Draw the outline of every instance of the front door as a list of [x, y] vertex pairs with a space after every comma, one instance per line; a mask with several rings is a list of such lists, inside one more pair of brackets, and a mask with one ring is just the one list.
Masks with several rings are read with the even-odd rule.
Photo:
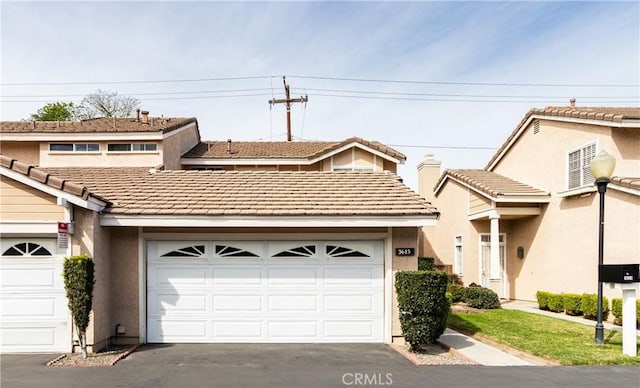
[[491, 253], [490, 234], [480, 234], [480, 273], [481, 285], [491, 289], [497, 293], [502, 298], [506, 298], [506, 242], [505, 244], [506, 234], [500, 234], [499, 239], [500, 275], [500, 279], [490, 279], [490, 264]]

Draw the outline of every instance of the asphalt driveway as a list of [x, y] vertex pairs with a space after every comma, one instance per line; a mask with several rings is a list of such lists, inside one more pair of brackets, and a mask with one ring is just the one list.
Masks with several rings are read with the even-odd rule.
[[0, 384], [3, 388], [36, 387], [144, 387], [152, 388], [227, 387], [348, 387], [371, 386], [414, 387], [542, 387], [565, 386], [595, 387], [608, 386], [614, 381], [617, 387], [637, 387], [640, 380], [640, 367], [539, 367], [433, 366], [416, 366], [384, 344], [177, 344], [173, 345], [147, 345], [112, 367], [73, 368], [67, 367], [45, 367], [45, 363], [53, 359], [55, 355], [1, 355]]

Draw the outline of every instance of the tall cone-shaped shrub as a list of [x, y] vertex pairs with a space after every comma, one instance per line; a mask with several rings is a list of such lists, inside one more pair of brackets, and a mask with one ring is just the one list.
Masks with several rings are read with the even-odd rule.
[[84, 255], [65, 257], [63, 273], [65, 289], [69, 307], [78, 335], [83, 357], [87, 359], [87, 351], [86, 330], [89, 323], [92, 306], [92, 295], [94, 284], [94, 264], [92, 260], [88, 255]]

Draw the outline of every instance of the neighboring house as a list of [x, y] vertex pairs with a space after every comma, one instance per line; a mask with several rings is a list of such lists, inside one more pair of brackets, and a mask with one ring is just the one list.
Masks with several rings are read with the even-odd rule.
[[[61, 275], [62, 257], [85, 253], [94, 258], [96, 273], [92, 319], [87, 333], [90, 350], [98, 350], [117, 337], [120, 343], [227, 342], [388, 342], [401, 335], [393, 288], [394, 271], [416, 269], [419, 228], [435, 224], [439, 212], [429, 203], [404, 185], [394, 173], [396, 162], [404, 162], [405, 156], [381, 144], [357, 139], [307, 144], [308, 151], [298, 151], [305, 143], [265, 143], [264, 154], [243, 151], [243, 157], [261, 159], [253, 164], [240, 159], [228, 164], [223, 156], [208, 153], [211, 143], [189, 144], [200, 139], [195, 119], [144, 118], [140, 120], [116, 119], [116, 131], [103, 119], [72, 123], [2, 123], [0, 167], [0, 256], [1, 348], [6, 352], [71, 351], [73, 335]], [[59, 248], [56, 239], [58, 221], [72, 223], [69, 248]], [[109, 151], [109, 144], [156, 144], [156, 151], [142, 150], [137, 146], [116, 155]], [[220, 166], [248, 171], [209, 171], [187, 170]], [[282, 171], [283, 160], [294, 161], [301, 171]], [[50, 144], [71, 144], [73, 148], [60, 155]], [[414, 248], [410, 256], [396, 256], [396, 248]], [[254, 147], [260, 143], [231, 143], [232, 150], [247, 145]], [[163, 169], [156, 164], [173, 165], [183, 169]], [[89, 144], [98, 143], [98, 151], [89, 151]]]
[[[476, 283], [493, 289], [501, 298], [535, 300], [536, 290], [575, 293], [597, 293], [599, 198], [588, 163], [603, 149], [616, 158], [617, 164], [606, 194], [605, 218], [604, 263], [640, 263], [640, 108], [550, 107], [530, 110], [483, 169], [458, 169], [445, 171], [440, 176], [440, 163], [428, 157], [419, 167], [420, 193], [442, 212], [437, 228], [425, 229], [420, 255], [436, 257], [440, 263], [452, 265], [454, 272], [460, 275], [465, 284]], [[605, 295], [620, 297], [619, 291], [605, 289]]]

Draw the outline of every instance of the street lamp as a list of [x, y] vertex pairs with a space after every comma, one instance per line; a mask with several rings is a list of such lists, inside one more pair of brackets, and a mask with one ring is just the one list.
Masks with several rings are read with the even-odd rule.
[[598, 283], [597, 306], [597, 322], [595, 328], [595, 344], [602, 345], [604, 341], [604, 327], [602, 322], [603, 314], [603, 285], [599, 278], [600, 268], [603, 264], [604, 222], [604, 201], [606, 189], [612, 175], [616, 162], [615, 158], [610, 155], [606, 152], [603, 149], [595, 158], [591, 160], [590, 165], [591, 171], [598, 189], [599, 197], [600, 201], [599, 206], [599, 240], [598, 263]]

